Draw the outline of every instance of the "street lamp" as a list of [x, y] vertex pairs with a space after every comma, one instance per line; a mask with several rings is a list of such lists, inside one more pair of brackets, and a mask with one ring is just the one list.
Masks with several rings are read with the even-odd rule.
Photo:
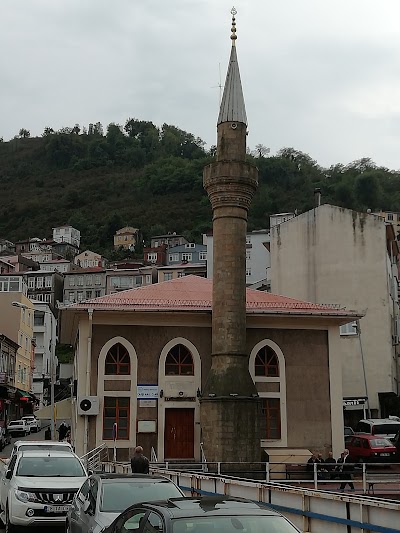
[[[54, 370], [54, 360], [51, 347], [52, 347], [52, 332], [50, 329], [50, 394], [51, 416], [51, 439], [55, 441], [55, 402], [54, 385], [55, 381]], [[12, 304], [14, 306], [23, 309], [30, 309], [27, 305], [17, 301], [13, 301]], [[53, 313], [49, 310], [44, 309], [41, 312], [49, 314], [54, 317]]]

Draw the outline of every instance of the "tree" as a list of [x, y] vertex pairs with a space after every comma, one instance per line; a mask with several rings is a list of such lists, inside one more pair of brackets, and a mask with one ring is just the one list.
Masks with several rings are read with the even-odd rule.
[[78, 124], [74, 124], [76, 125], [72, 128], [71, 132], [74, 134], [79, 135], [80, 131], [80, 125]]
[[257, 144], [254, 151], [252, 151], [252, 155], [259, 158], [266, 157], [270, 152], [270, 148], [269, 148], [262, 144]]
[[21, 128], [19, 131], [19, 137], [22, 138], [29, 138], [30, 136], [30, 131], [24, 128]]
[[44, 137], [51, 135], [53, 135], [55, 132], [53, 128], [49, 127], [45, 127], [42, 135]]
[[370, 208], [373, 210], [379, 207], [381, 203], [382, 189], [375, 171], [365, 171], [357, 177], [355, 184], [356, 199], [363, 208]]

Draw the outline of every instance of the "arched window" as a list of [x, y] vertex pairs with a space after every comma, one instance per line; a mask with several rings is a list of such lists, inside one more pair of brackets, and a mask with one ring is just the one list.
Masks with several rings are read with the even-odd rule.
[[111, 347], [107, 354], [105, 362], [105, 375], [129, 375], [131, 370], [130, 367], [130, 357], [128, 351], [122, 344], [118, 343]]
[[165, 375], [194, 375], [194, 365], [192, 355], [186, 346], [181, 344], [177, 344], [169, 351], [166, 357], [165, 366]]
[[278, 358], [274, 350], [270, 346], [266, 345], [257, 352], [255, 359], [255, 376], [275, 377], [279, 377], [279, 363]]

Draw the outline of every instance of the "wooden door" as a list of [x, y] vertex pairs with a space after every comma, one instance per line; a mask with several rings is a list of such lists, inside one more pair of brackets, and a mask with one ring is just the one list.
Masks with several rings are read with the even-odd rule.
[[188, 408], [166, 408], [165, 413], [164, 452], [165, 459], [194, 459], [194, 409]]

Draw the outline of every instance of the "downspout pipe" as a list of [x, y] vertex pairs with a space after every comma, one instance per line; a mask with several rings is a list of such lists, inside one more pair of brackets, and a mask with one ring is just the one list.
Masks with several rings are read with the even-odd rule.
[[[93, 308], [88, 308], [89, 327], [87, 343], [86, 373], [85, 390], [85, 395], [90, 397], [90, 382], [91, 364], [92, 342], [93, 315]], [[84, 428], [84, 454], [88, 453], [88, 432], [89, 430], [88, 417], [89, 416], [85, 415]]]

